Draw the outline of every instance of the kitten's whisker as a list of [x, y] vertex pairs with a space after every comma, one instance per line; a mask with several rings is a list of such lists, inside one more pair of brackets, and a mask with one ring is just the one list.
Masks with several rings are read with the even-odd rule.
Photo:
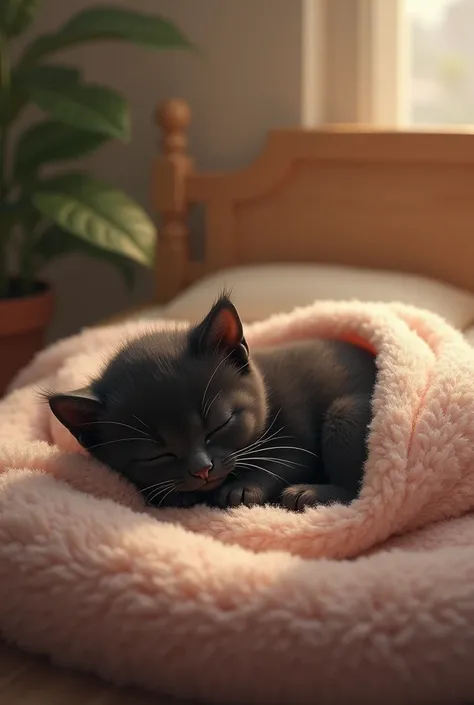
[[283, 426], [272, 434], [270, 437], [265, 438], [266, 434], [268, 433], [270, 429], [267, 429], [258, 439], [239, 450], [234, 453], [238, 453], [244, 451], [246, 451], [270, 441], [279, 433], [284, 430], [285, 426]]
[[138, 437], [114, 439], [114, 440], [102, 442], [91, 446], [86, 447], [86, 450], [91, 450], [100, 447], [116, 443], [125, 442], [130, 442], [134, 441], [139, 442], [149, 441], [155, 443], [153, 444], [159, 445], [157, 441], [150, 437]]
[[237, 465], [238, 467], [249, 468], [253, 468], [259, 471], [265, 472], [266, 473], [278, 480], [286, 484], [290, 484], [287, 480], [269, 470], [268, 469], [261, 466], [255, 465], [251, 463], [247, 463], [243, 464]]
[[243, 456], [249, 452], [255, 452], [257, 451], [262, 452], [258, 449], [267, 449], [266, 443], [272, 440], [275, 442], [281, 440], [287, 440], [295, 437], [286, 435], [280, 436], [275, 436], [275, 433], [273, 436], [266, 440], [257, 444], [257, 443], [247, 446], [239, 450], [232, 453], [230, 457], [238, 458]]
[[158, 495], [161, 491], [165, 491], [170, 488], [170, 485], [166, 485], [165, 487], [160, 487], [157, 492], [156, 488], [153, 489], [145, 494], [141, 493], [145, 500], [146, 505], [149, 505], [151, 500], [152, 500], [155, 495], [156, 490]]
[[274, 419], [262, 435], [253, 443], [247, 448], [249, 448], [259, 443], [261, 444], [269, 442], [273, 438], [279, 433], [287, 427], [285, 425], [272, 434], [273, 435], [268, 436], [278, 417], [282, 410], [282, 406], [276, 413]]
[[261, 437], [248, 446], [246, 447], [251, 448], [255, 446], [260, 446], [271, 441], [273, 439], [278, 436], [279, 433], [284, 430], [284, 426], [275, 431], [271, 434], [270, 435], [265, 437]]
[[[260, 443], [254, 447], [250, 447], [242, 449], [242, 452], [253, 452], [257, 450], [260, 452], [265, 449], [270, 448], [266, 443]], [[277, 437], [271, 439], [271, 441], [276, 442], [289, 439], [293, 437], [284, 435], [282, 436], [275, 436]]]
[[275, 432], [269, 437], [261, 441], [257, 441], [236, 451], [232, 455], [233, 457], [237, 457], [241, 454], [254, 451], [259, 448], [265, 448], [267, 443], [280, 441], [281, 440], [286, 440], [294, 438], [294, 436], [284, 435], [278, 437], [278, 433], [285, 427], [283, 427]]
[[[256, 443], [263, 440], [270, 432], [283, 408], [280, 408], [276, 413], [274, 418], [270, 425], [267, 428], [263, 433], [255, 442]], [[283, 430], [284, 426], [279, 430]]]
[[209, 414], [211, 408], [213, 404], [219, 396], [221, 394], [222, 390], [219, 390], [210, 403], [208, 404], [203, 412], [203, 416], [205, 420]]
[[151, 493], [149, 497], [147, 499], [147, 503], [149, 504], [153, 502], [163, 493], [165, 497], [172, 492], [176, 490], [177, 486], [176, 483], [173, 483], [170, 488], [169, 486], [160, 488], [160, 489], [155, 492]]
[[99, 424], [100, 425], [105, 424], [118, 425], [129, 429], [136, 432], [141, 433], [146, 436], [149, 436], [150, 434], [135, 427], [125, 423], [109, 420], [101, 420], [97, 421], [86, 422], [80, 425], [81, 427], [84, 426]]
[[162, 497], [162, 498], [159, 503], [157, 508], [160, 508], [165, 499], [173, 492], [175, 488], [173, 486], [170, 491]]
[[249, 366], [250, 362], [248, 361], [247, 361], [240, 367], [236, 369], [236, 373], [238, 374], [239, 373], [244, 369]]
[[267, 447], [259, 449], [253, 452], [259, 453], [267, 451], [277, 450], [293, 450], [306, 453], [318, 458], [318, 456], [313, 452], [307, 449], [301, 447], [291, 446], [275, 446], [273, 447]]
[[275, 414], [274, 418], [270, 425], [268, 427], [266, 431], [263, 435], [264, 435], [269, 432], [275, 423], [278, 417], [282, 410], [282, 407], [280, 407]]
[[147, 492], [151, 492], [165, 485], [167, 486], [171, 484], [174, 484], [174, 480], [166, 480], [168, 481], [164, 481], [157, 483], [155, 483], [147, 487], [139, 489], [131, 496], [134, 497], [138, 494], [143, 494]]
[[150, 431], [150, 429], [148, 425], [140, 418], [134, 414], [131, 415], [140, 423], [149, 431]]
[[265, 456], [261, 457], [256, 457], [242, 456], [241, 460], [245, 461], [248, 460], [273, 462], [284, 466], [292, 470], [294, 466], [305, 467], [302, 463], [297, 462], [289, 460], [284, 460], [277, 458]]
[[212, 381], [220, 368], [232, 354], [234, 350], [231, 350], [219, 363], [214, 370], [208, 382], [204, 391], [201, 403], [201, 408], [203, 408], [205, 403], [207, 393], [212, 382]]

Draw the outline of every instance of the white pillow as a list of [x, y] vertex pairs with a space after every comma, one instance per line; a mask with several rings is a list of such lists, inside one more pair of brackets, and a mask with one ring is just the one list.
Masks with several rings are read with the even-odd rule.
[[265, 318], [274, 313], [290, 311], [297, 306], [310, 304], [317, 299], [377, 301], [387, 302], [394, 301], [420, 306], [439, 314], [456, 327], [463, 329], [474, 321], [474, 296], [445, 283], [410, 274], [327, 265], [302, 265], [271, 265], [239, 267], [221, 271], [200, 280], [165, 306], [150, 309], [140, 317], [152, 318], [159, 317], [196, 321], [202, 318], [222, 290], [229, 289], [243, 320], [247, 323]]

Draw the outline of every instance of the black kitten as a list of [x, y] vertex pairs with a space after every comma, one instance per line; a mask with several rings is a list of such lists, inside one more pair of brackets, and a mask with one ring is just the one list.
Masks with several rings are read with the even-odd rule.
[[366, 452], [366, 436], [371, 417], [371, 401], [376, 375], [375, 358], [363, 349], [338, 341], [311, 340], [259, 351], [250, 356], [238, 313], [228, 297], [222, 296], [199, 326], [187, 330], [147, 334], [126, 345], [108, 365], [103, 373], [89, 388], [73, 393], [50, 396], [49, 403], [54, 414], [93, 456], [126, 477], [142, 491], [149, 502], [164, 506], [189, 506], [203, 501], [218, 507], [275, 503], [294, 509], [337, 501], [348, 502], [356, 497], [361, 483]]

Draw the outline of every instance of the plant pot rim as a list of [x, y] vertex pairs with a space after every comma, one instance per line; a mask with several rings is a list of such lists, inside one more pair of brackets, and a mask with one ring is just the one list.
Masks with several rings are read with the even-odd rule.
[[54, 301], [54, 296], [51, 288], [47, 283], [41, 282], [37, 283], [42, 287], [33, 293], [25, 296], [6, 299], [0, 299], [0, 337], [15, 335], [35, 330], [46, 327], [52, 317]]

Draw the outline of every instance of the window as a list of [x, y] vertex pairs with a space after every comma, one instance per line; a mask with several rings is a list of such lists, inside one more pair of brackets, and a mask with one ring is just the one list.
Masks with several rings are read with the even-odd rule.
[[404, 20], [407, 24], [406, 36], [408, 56], [405, 98], [407, 102], [405, 113], [408, 124], [474, 124], [474, 0], [405, 0]]
[[[384, 126], [415, 126], [419, 128], [443, 125], [474, 125], [474, 0], [304, 0], [304, 6], [311, 11], [303, 21], [306, 64], [313, 71], [304, 71], [303, 93], [309, 105], [316, 104], [318, 109], [313, 111], [313, 121], [369, 123]], [[318, 30], [310, 34], [308, 30], [317, 26]], [[317, 64], [319, 73], [313, 69]]]

